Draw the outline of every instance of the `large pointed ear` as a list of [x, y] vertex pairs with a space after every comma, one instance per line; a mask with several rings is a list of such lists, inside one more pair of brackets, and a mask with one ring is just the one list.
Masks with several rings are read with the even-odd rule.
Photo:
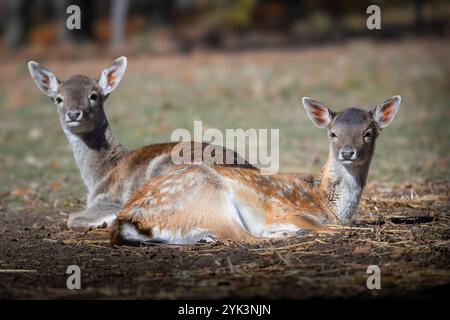
[[45, 94], [53, 98], [56, 94], [59, 85], [59, 81], [57, 77], [51, 71], [40, 64], [34, 61], [28, 61], [28, 68], [30, 73], [38, 88]]
[[103, 70], [98, 82], [103, 91], [103, 93], [105, 96], [112, 92], [116, 88], [120, 81], [126, 69], [127, 65], [127, 58], [123, 56], [114, 61], [114, 63]]
[[332, 111], [323, 104], [315, 100], [308, 97], [303, 97], [302, 99], [303, 105], [308, 115], [314, 124], [320, 128], [326, 128], [330, 124], [332, 120], [334, 115]]
[[384, 102], [374, 108], [373, 113], [373, 117], [378, 126], [380, 130], [388, 126], [393, 120], [397, 112], [401, 102], [401, 97], [397, 95], [388, 99]]

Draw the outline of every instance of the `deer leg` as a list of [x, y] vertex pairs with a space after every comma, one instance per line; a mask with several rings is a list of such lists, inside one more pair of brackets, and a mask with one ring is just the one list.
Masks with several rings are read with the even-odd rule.
[[76, 230], [85, 230], [91, 228], [97, 228], [101, 227], [105, 228], [110, 227], [111, 223], [115, 220], [117, 212], [121, 209], [113, 206], [94, 206], [80, 212], [73, 213], [69, 215], [67, 225], [69, 229]]
[[313, 231], [319, 233], [335, 233], [335, 231], [323, 223], [318, 221], [315, 217], [309, 214], [302, 214], [300, 215], [293, 215], [289, 222], [293, 224], [299, 228], [295, 233], [299, 235]]

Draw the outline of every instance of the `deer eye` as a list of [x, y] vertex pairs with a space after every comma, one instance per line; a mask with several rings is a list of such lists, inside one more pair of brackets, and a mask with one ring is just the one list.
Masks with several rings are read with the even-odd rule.
[[58, 98], [57, 96], [55, 100], [57, 104], [59, 104], [63, 102], [63, 101], [62, 97], [58, 96]]
[[95, 93], [92, 93], [90, 94], [89, 99], [93, 101], [97, 101], [98, 98], [98, 94], [94, 92]]
[[372, 136], [372, 130], [370, 129], [368, 130], [364, 133], [363, 138], [365, 142], [369, 142], [371, 140]]
[[330, 134], [329, 134], [331, 138], [337, 138], [337, 136], [334, 132], [330, 132]]

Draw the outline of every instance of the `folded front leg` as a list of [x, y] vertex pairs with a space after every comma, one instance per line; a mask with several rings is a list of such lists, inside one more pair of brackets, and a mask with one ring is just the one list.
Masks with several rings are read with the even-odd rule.
[[68, 220], [67, 226], [73, 230], [86, 230], [92, 228], [97, 228], [101, 227], [105, 228], [110, 227], [113, 221], [115, 220], [117, 212], [120, 210], [120, 207], [114, 206], [96, 206], [88, 208], [83, 211], [70, 214]]

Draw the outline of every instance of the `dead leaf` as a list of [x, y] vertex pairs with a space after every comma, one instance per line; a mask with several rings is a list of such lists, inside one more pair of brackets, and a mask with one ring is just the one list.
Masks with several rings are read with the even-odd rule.
[[360, 246], [356, 247], [353, 251], [352, 254], [365, 254], [370, 252], [371, 251], [371, 247], [369, 246]]
[[60, 168], [61, 166], [61, 165], [57, 160], [53, 160], [48, 163], [48, 167], [53, 168]]
[[50, 189], [52, 190], [56, 190], [61, 189], [62, 185], [60, 182], [56, 181], [52, 182], [50, 185]]
[[29, 188], [17, 188], [11, 191], [11, 193], [12, 196], [22, 196], [31, 195], [35, 192], [31, 189]]

